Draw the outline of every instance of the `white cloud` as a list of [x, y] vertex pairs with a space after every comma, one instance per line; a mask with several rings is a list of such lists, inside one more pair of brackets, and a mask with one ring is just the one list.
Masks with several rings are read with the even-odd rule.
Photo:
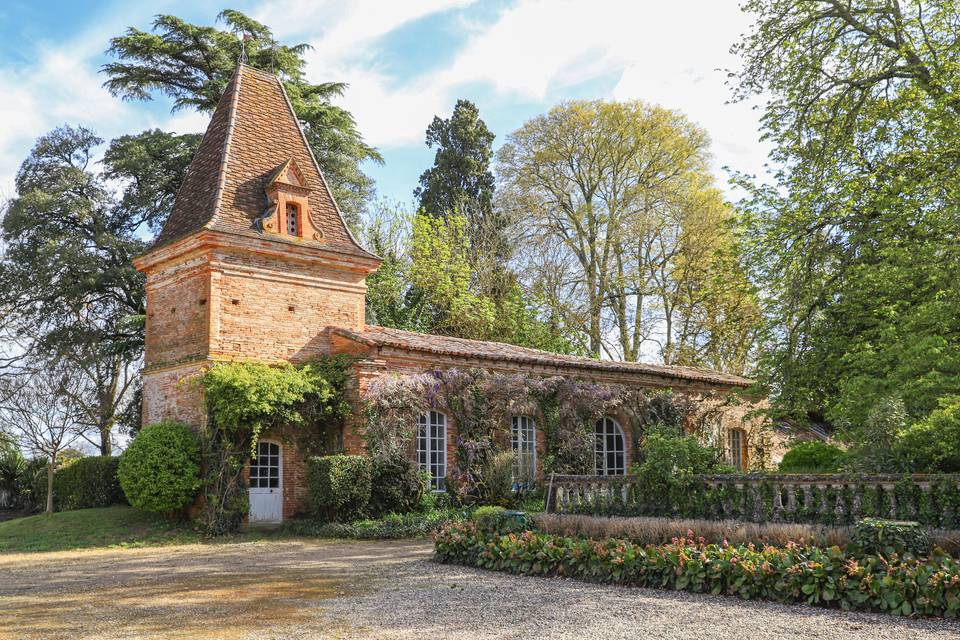
[[713, 139], [716, 164], [754, 172], [760, 171], [767, 149], [758, 142], [757, 115], [747, 104], [727, 105], [730, 95], [722, 68], [737, 65], [727, 49], [748, 26], [735, 1], [711, 2], [692, 0], [655, 3], [608, 0], [525, 0], [503, 11], [492, 24], [466, 34], [464, 46], [439, 70], [414, 78], [395, 78], [381, 72], [360, 45], [387, 31], [386, 25], [403, 23], [396, 12], [363, 29], [358, 10], [313, 41], [316, 50], [307, 57], [312, 78], [344, 78], [351, 86], [342, 103], [356, 116], [360, 129], [374, 146], [421, 144], [424, 128], [434, 114], [448, 112], [460, 86], [487, 86], [500, 100], [544, 101], [548, 95], [562, 95], [564, 87], [613, 73], [621, 76], [608, 99], [642, 99], [681, 111], [708, 129]]

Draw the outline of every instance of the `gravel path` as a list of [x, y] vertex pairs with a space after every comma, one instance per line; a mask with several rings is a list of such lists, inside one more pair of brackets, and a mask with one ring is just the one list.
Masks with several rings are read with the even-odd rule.
[[727, 638], [750, 639], [958, 639], [960, 623], [914, 620], [671, 592], [599, 586], [566, 580], [526, 578], [436, 564], [430, 560], [431, 545], [423, 542], [354, 543], [287, 541], [282, 542], [87, 551], [49, 554], [0, 555], [0, 638], [218, 638], [273, 639], [286, 638], [466, 640], [496, 638], [601, 640], [611, 638], [698, 639]]

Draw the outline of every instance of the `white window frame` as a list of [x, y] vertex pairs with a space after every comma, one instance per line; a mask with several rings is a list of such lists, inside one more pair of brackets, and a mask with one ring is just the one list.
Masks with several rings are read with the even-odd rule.
[[[594, 426], [595, 444], [595, 471], [598, 476], [626, 475], [627, 461], [626, 440], [622, 428], [616, 420], [608, 416], [604, 416], [597, 420]], [[612, 466], [608, 465], [610, 453], [620, 454], [620, 466]], [[618, 440], [620, 445], [619, 452], [617, 446], [610, 447], [608, 437], [613, 435], [615, 446]]]
[[515, 458], [513, 469], [513, 479], [515, 489], [526, 489], [531, 487], [535, 481], [537, 472], [536, 423], [531, 417], [524, 415], [513, 416], [511, 423], [511, 438], [512, 448]]
[[[274, 489], [281, 490], [283, 486], [283, 448], [280, 443], [272, 440], [266, 440], [260, 439], [257, 444], [257, 456], [251, 459], [248, 468], [248, 485], [249, 489]], [[261, 466], [257, 463], [260, 457], [260, 445], [264, 445], [276, 447], [277, 452], [275, 465], [271, 462], [264, 468], [269, 469], [276, 467], [277, 471], [277, 483], [275, 487], [269, 486], [270, 474], [266, 476], [267, 481], [267, 486], [260, 486], [261, 477], [260, 473]], [[256, 468], [256, 474], [257, 486], [254, 486], [254, 471]], [[272, 453], [267, 455], [272, 457]]]
[[446, 487], [447, 465], [447, 416], [441, 412], [432, 410], [419, 415], [417, 422], [417, 439], [416, 443], [417, 463], [420, 470], [430, 473], [430, 487], [432, 491], [439, 492], [445, 491]]

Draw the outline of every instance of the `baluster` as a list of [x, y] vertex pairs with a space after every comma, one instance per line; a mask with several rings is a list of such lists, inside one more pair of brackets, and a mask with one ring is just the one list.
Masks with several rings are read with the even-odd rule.
[[889, 518], [895, 520], [897, 519], [897, 498], [894, 489], [896, 485], [890, 484], [884, 484], [883, 487], [885, 493], [889, 495], [890, 501], [890, 509]]
[[836, 515], [836, 522], [841, 525], [844, 521], [845, 513], [845, 507], [843, 497], [843, 483], [838, 485], [833, 485], [833, 487], [837, 492], [834, 512]]
[[783, 486], [776, 482], [774, 486], [773, 507], [773, 522], [779, 522], [783, 521], [783, 515], [784, 507], [782, 498]]

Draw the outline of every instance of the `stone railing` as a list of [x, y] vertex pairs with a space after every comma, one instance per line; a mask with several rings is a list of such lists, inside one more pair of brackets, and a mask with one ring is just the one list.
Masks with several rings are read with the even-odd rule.
[[848, 524], [867, 516], [921, 521], [928, 525], [947, 528], [960, 528], [960, 476], [954, 475], [700, 475], [680, 487], [642, 487], [637, 476], [553, 476], [548, 479], [547, 512], [605, 515], [646, 515], [748, 520], [756, 522], [805, 522], [829, 524]]

